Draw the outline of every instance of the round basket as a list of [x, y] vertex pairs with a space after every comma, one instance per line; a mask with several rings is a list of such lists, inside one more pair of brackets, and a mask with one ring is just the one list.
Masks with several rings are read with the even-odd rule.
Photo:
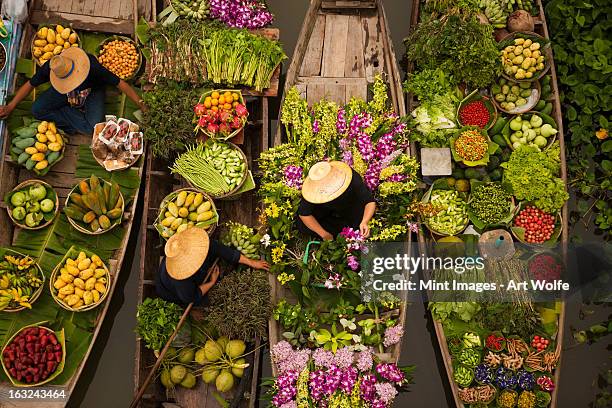
[[[511, 141], [510, 138], [511, 133], [515, 131], [510, 129], [510, 122], [518, 116], [524, 116], [528, 120], [534, 115], [540, 116], [543, 120], [543, 124], [551, 124], [554, 129], [558, 131], [558, 126], [552, 117], [537, 111], [529, 111], [519, 115], [515, 115], [510, 118], [502, 130], [502, 134], [511, 150], [515, 150]], [[546, 150], [556, 141], [558, 133], [546, 138], [547, 144], [540, 150]]]
[[[249, 166], [245, 165], [245, 170], [244, 170], [242, 179], [234, 189], [226, 193], [217, 195], [205, 191], [192, 184], [191, 182], [187, 181], [188, 185], [194, 189], [201, 192], [205, 193], [212, 197], [212, 198], [219, 199], [225, 198], [231, 196], [242, 188], [248, 176], [248, 167]], [[244, 163], [248, 164], [247, 158], [244, 152], [236, 145], [227, 141], [222, 142], [227, 144], [233, 149], [238, 150], [241, 156]]]
[[[96, 154], [94, 146], [98, 143], [103, 143], [98, 138], [99, 134], [101, 133], [105, 126], [107, 122], [96, 123], [92, 136], [92, 142], [90, 146], [92, 154], [97, 163], [107, 171], [109, 172], [125, 170], [133, 166], [140, 158], [143, 155], [141, 154], [134, 155], [134, 160], [130, 163], [126, 163], [122, 166], [110, 168], [105, 163], [105, 159], [100, 158]], [[134, 131], [138, 132], [140, 129], [137, 124], [133, 124]]]
[[[430, 226], [430, 223], [428, 222], [428, 218], [424, 218], [424, 223], [431, 233], [443, 237], [450, 236], [454, 236], [459, 234], [465, 230], [470, 223], [469, 216], [467, 210], [467, 201], [464, 197], [459, 197], [466, 202], [466, 208], [465, 221], [455, 233], [451, 234], [438, 231], [434, 228]], [[435, 189], [435, 184], [430, 187], [430, 188], [426, 194], [422, 198], [421, 202], [425, 204], [429, 203], [431, 198], [432, 193], [439, 189]]]
[[101, 293], [98, 301], [78, 308], [74, 308], [63, 302], [63, 300], [57, 297], [59, 291], [54, 287], [54, 283], [62, 267], [64, 267], [67, 259], [70, 257], [76, 257], [80, 251], [84, 251], [89, 258], [95, 255], [93, 252], [79, 248], [71, 247], [62, 260], [54, 269], [51, 274], [49, 281], [49, 287], [51, 295], [56, 303], [66, 310], [73, 312], [79, 312], [88, 311], [94, 309], [103, 303], [108, 294], [111, 281], [110, 273], [106, 264], [103, 264], [101, 268], [105, 270], [106, 286], [104, 293]]
[[[122, 204], [121, 209], [121, 216], [114, 220], [110, 227], [107, 229], [99, 229], [95, 232], [82, 226], [80, 222], [75, 221], [75, 220], [68, 216], [67, 217], [70, 224], [78, 231], [85, 234], [90, 235], [98, 235], [103, 234], [111, 230], [122, 223], [123, 215], [125, 211], [125, 201], [122, 193], [119, 191], [119, 196], [121, 200]], [[69, 205], [70, 201], [70, 196], [79, 188], [78, 183], [71, 190], [67, 197], [65, 202], [65, 206]], [[100, 183], [111, 184], [105, 180], [100, 179]]]
[[[39, 58], [34, 56], [34, 49], [35, 45], [34, 42], [40, 39], [37, 37], [37, 33], [42, 27], [52, 28], [55, 32], [57, 36], [57, 32], [56, 30], [57, 24], [40, 24], [34, 32], [30, 46], [31, 55], [37, 66], [41, 66], [45, 63], [41, 63]], [[75, 33], [77, 35], [77, 39], [76, 43], [80, 49], [82, 45], [81, 39], [78, 33], [70, 26], [65, 26], [61, 25], [65, 28], [69, 28], [71, 31], [71, 33]], [[67, 41], [69, 40], [64, 40]]]
[[5, 46], [3, 45], [5, 44], [0, 43], [0, 55], [4, 55], [4, 57], [2, 60], [0, 57], [0, 73], [2, 73], [7, 64], [8, 54]]
[[[518, 108], [511, 110], [507, 110], [502, 108], [500, 103], [495, 99], [495, 95], [491, 94], [491, 99], [498, 110], [505, 113], [512, 115], [517, 115], [522, 114], [528, 112], [535, 107], [540, 100], [541, 96], [541, 85], [538, 79], [532, 82], [532, 95], [528, 99], [528, 103]], [[518, 83], [515, 81], [510, 81], [510, 83]]]
[[[455, 162], [460, 163], [468, 167], [478, 167], [487, 165], [491, 156], [492, 156], [499, 146], [491, 140], [485, 129], [474, 126], [469, 126], [467, 127], [463, 127], [458, 130], [455, 135], [451, 136], [449, 139], [450, 148], [452, 157]], [[476, 131], [487, 141], [487, 149], [484, 154], [483, 157], [476, 161], [469, 161], [464, 158], [456, 151], [455, 142], [464, 132], [472, 130]]]
[[137, 53], [138, 60], [136, 69], [132, 73], [131, 75], [125, 78], [120, 78], [126, 81], [130, 81], [134, 79], [142, 67], [142, 53], [137, 44], [133, 39], [123, 36], [115, 35], [105, 38], [96, 48], [96, 57], [99, 58], [104, 45], [110, 42], [115, 41], [121, 41], [129, 43], [133, 45]]
[[53, 191], [54, 202], [55, 208], [52, 215], [47, 218], [45, 222], [35, 227], [30, 227], [26, 225], [21, 223], [12, 216], [12, 211], [15, 207], [11, 205], [10, 200], [6, 200], [8, 216], [15, 225], [21, 228], [31, 230], [36, 230], [44, 228], [52, 223], [59, 211], [59, 198], [52, 186], [45, 182], [41, 180], [35, 179], [31, 179], [23, 182], [17, 185], [7, 196], [8, 197], [14, 193], [26, 187], [36, 184], [40, 184], [44, 185], [47, 190]]
[[499, 42], [500, 51], [501, 50], [511, 43], [513, 44], [514, 40], [518, 38], [531, 39], [532, 41], [536, 41], [541, 44], [540, 50], [542, 55], [544, 56], [544, 69], [539, 72], [531, 78], [517, 79], [508, 75], [502, 71], [502, 76], [507, 79], [513, 82], [532, 82], [540, 79], [550, 70], [551, 62], [553, 59], [551, 45], [544, 37], [534, 32], [527, 31], [517, 32], [510, 33]]
[[[33, 305], [40, 296], [42, 294], [45, 282], [45, 276], [41, 268], [37, 262], [34, 262], [34, 266], [38, 271], [40, 275], [42, 280], [41, 284], [32, 294], [29, 300], [30, 305]], [[6, 308], [1, 311], [5, 312], [18, 312], [27, 308], [25, 306], [21, 306], [16, 308]], [[29, 256], [16, 251], [10, 250], [6, 250], [5, 255], [9, 254], [10, 255], [24, 257]]]
[[[226, 136], [220, 136], [214, 133], [208, 132], [206, 128], [195, 128], [200, 130], [203, 134], [212, 139], [217, 140], [227, 141], [237, 135], [245, 126], [247, 121], [248, 113], [242, 120], [242, 125], [240, 128], [234, 129], [231, 133]], [[243, 96], [240, 90], [224, 89], [215, 89], [203, 93], [199, 99], [199, 103], [204, 103], [204, 100], [214, 92], [222, 94], [226, 92], [237, 93], [239, 96], [238, 102], [246, 106], [244, 100]], [[198, 123], [197, 122], [197, 116], [194, 115], [194, 122]]]
[[62, 349], [62, 359], [52, 374], [44, 380], [36, 383], [26, 383], [19, 381], [11, 376], [9, 370], [6, 366], [3, 357], [1, 360], [2, 367], [6, 375], [14, 386], [19, 387], [33, 387], [42, 385], [51, 381], [59, 375], [61, 374], [64, 368], [66, 357], [66, 350], [64, 329], [58, 332], [56, 332], [49, 328], [43, 325], [46, 321], [41, 322], [22, 327], [11, 336], [2, 349], [2, 355], [4, 355], [4, 351], [23, 330], [34, 327], [46, 329], [49, 332], [54, 333]]
[[[554, 227], [553, 233], [550, 239], [544, 242], [539, 244], [535, 243], [529, 243], [524, 240], [523, 235], [523, 228], [512, 225], [511, 224], [510, 231], [516, 240], [524, 244], [535, 247], [542, 246], [547, 247], [554, 246], [558, 239], [561, 234], [563, 227], [562, 216], [560, 210], [556, 216], [555, 229]], [[517, 207], [515, 214], [515, 218], [526, 205], [532, 205], [531, 203], [521, 202]]]
[[474, 91], [462, 100], [459, 105], [456, 114], [457, 121], [462, 127], [467, 126], [475, 126], [473, 125], [467, 125], [461, 122], [460, 117], [460, 112], [464, 106], [471, 102], [476, 101], [482, 101], [486, 108], [489, 113], [489, 120], [484, 128], [480, 128], [486, 131], [493, 127], [496, 122], [497, 118], [497, 109], [496, 105], [492, 101], [492, 99], [486, 96], [479, 94], [478, 90], [474, 90]]
[[214, 215], [212, 219], [216, 218], [216, 221], [211, 224], [208, 228], [204, 228], [209, 236], [212, 235], [218, 225], [218, 220], [219, 218], [217, 209], [213, 200], [210, 195], [200, 190], [193, 188], [183, 188], [174, 191], [166, 196], [162, 201], [159, 206], [160, 210], [158, 215], [154, 223], [155, 228], [163, 239], [165, 240], [169, 239], [163, 235], [163, 229], [167, 227], [165, 227], [160, 224], [164, 218], [164, 214], [167, 210], [167, 204], [171, 201], [175, 199], [178, 194], [184, 191], [188, 193], [199, 193], [203, 194], [205, 200], [208, 200], [211, 204], [211, 209]]

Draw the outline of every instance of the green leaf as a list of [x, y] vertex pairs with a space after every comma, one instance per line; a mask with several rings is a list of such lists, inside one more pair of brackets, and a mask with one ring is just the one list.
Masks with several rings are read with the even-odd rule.
[[604, 142], [603, 142], [601, 146], [601, 150], [603, 153], [607, 153], [612, 151], [612, 140], [608, 140]]
[[612, 161], [608, 160], [603, 160], [601, 163], [601, 167], [606, 171], [608, 172], [612, 172]]

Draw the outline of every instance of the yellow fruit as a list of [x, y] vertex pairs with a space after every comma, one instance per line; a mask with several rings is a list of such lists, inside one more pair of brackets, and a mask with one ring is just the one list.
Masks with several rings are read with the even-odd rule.
[[47, 38], [46, 38], [48, 43], [50, 44], [54, 44], [55, 43], [55, 39], [56, 35], [55, 31], [51, 30], [48, 30], [47, 34]]
[[55, 55], [59, 55], [63, 49], [63, 46], [59, 45], [58, 45], [54, 48], [53, 53]]
[[35, 144], [35, 148], [36, 148], [38, 152], [42, 152], [43, 153], [47, 151], [47, 146], [45, 143], [37, 142]]
[[40, 39], [46, 39], [47, 35], [48, 28], [47, 27], [43, 27], [39, 29], [37, 33], [37, 37]]
[[44, 133], [46, 132], [48, 128], [48, 123], [50, 122], [44, 121], [43, 121], [38, 125], [37, 130], [40, 133]]
[[85, 258], [85, 259], [79, 262], [77, 266], [79, 270], [83, 271], [87, 269], [88, 269], [92, 262], [91, 259], [87, 258]]
[[183, 218], [184, 218], [188, 217], [189, 213], [189, 210], [185, 207], [181, 207], [179, 210], [179, 216]]
[[165, 227], [170, 227], [170, 226], [176, 219], [177, 218], [171, 215], [162, 220], [161, 225]]
[[212, 218], [213, 216], [213, 212], [211, 211], [206, 211], [200, 214], [199, 214], [196, 221], [199, 222], [206, 221]]
[[85, 281], [91, 277], [94, 276], [94, 269], [90, 268], [84, 270], [82, 270], [79, 275], [79, 279], [80, 278]]
[[192, 205], [196, 207], [200, 207], [199, 206], [203, 201], [204, 197], [202, 193], [198, 193], [195, 197], [193, 202]]
[[83, 300], [85, 305], [88, 305], [93, 303], [93, 295], [91, 291], [85, 291], [83, 295]]
[[190, 226], [187, 224], [182, 224], [177, 228], [176, 232], [178, 233], [182, 232], [188, 228]]
[[37, 133], [36, 137], [38, 141], [42, 143], [46, 143], [48, 141], [48, 137], [45, 134], [41, 133]]
[[100, 293], [95, 289], [91, 290], [91, 291], [93, 298], [93, 302], [96, 303], [100, 300]]
[[96, 283], [94, 286], [96, 291], [97, 291], [101, 294], [105, 293], [106, 292], [106, 288], [104, 284], [100, 283]]
[[84, 304], [83, 300], [81, 299], [79, 299], [76, 304], [75, 303], [72, 307], [75, 309], [80, 309]]
[[106, 276], [106, 270], [104, 269], [99, 268], [97, 269], [96, 269], [93, 276], [97, 279], [102, 277]]
[[66, 295], [58, 293], [57, 293], [56, 297], [59, 299], [63, 300], [64, 298], [65, 300]]
[[57, 140], [55, 133], [51, 132], [47, 133], [49, 134], [45, 134], [46, 141], [50, 142], [51, 143], [55, 143]]
[[68, 39], [70, 44], [74, 44], [77, 43], [77, 38], [78, 40], [77, 34], [74, 32], [72, 32], [69, 36], [69, 38]]
[[53, 285], [55, 289], [59, 289], [58, 290], [67, 285], [67, 283], [61, 279], [57, 279]]
[[103, 263], [100, 257], [94, 254], [91, 258], [92, 262], [97, 266], [103, 266]]
[[70, 265], [75, 266], [77, 265], [77, 263], [74, 259], [68, 258], [66, 261], [66, 265]]
[[44, 47], [48, 44], [47, 43], [46, 39], [39, 39], [34, 41], [34, 46], [37, 47]]
[[31, 159], [34, 161], [39, 162], [43, 160], [44, 160], [45, 156], [44, 153], [43, 153], [37, 152], [39, 153], [32, 154]]
[[177, 196], [175, 201], [177, 206], [180, 207], [182, 207], [185, 203], [185, 201], [187, 197], [187, 192], [185, 191], [181, 191]]
[[71, 283], [74, 281], [75, 277], [71, 274], [66, 271], [61, 273], [58, 279], [63, 280], [66, 284]]
[[197, 208], [197, 213], [200, 214], [207, 211], [210, 211], [212, 207], [212, 205], [210, 201], [207, 201], [203, 203]]
[[84, 293], [84, 290], [78, 287], [75, 287], [75, 291], [74, 294], [78, 296], [80, 298], [82, 298]]
[[40, 60], [44, 60], [44, 61], [48, 60], [53, 57], [54, 54], [52, 52], [48, 52], [46, 51], [40, 59]]
[[93, 278], [89, 278], [85, 283], [85, 290], [90, 290], [94, 289], [97, 282], [96, 278], [92, 277]]
[[49, 150], [54, 151], [59, 151], [62, 149], [62, 145], [60, 143], [56, 142], [54, 143], [49, 143], [47, 147], [48, 147]]
[[78, 44], [73, 44], [70, 46], [74, 47], [78, 47]]
[[69, 295], [74, 293], [74, 285], [72, 284], [68, 284], [60, 289], [59, 288], [59, 293], [66, 295]]
[[187, 207], [191, 206], [195, 198], [196, 194], [192, 192], [191, 194], [190, 192], [185, 201], [184, 206]]
[[65, 144], [63, 142], [62, 136], [61, 134], [56, 132], [55, 137], [56, 135], [56, 142], [60, 144], [61, 145]]
[[66, 264], [66, 269], [71, 275], [75, 276], [75, 277], [79, 275], [80, 271], [76, 266]]
[[81, 289], [85, 289], [85, 281], [80, 278], [75, 278], [73, 282], [74, 286], [79, 288]]
[[65, 49], [70, 48], [71, 44], [70, 42], [66, 41], [63, 46], [64, 48]]
[[171, 202], [169, 203], [168, 204], [168, 209], [174, 217], [178, 217], [178, 207], [175, 203]]
[[178, 227], [182, 224], [182, 218], [178, 218], [174, 220], [170, 226], [171, 229], [175, 231], [176, 231]]
[[25, 152], [31, 155], [38, 153], [38, 150], [33, 146], [25, 148]]
[[34, 168], [37, 170], [41, 170], [45, 169], [48, 165], [48, 161], [47, 160], [43, 160], [36, 163], [36, 164]]
[[56, 43], [59, 47], [60, 45], [63, 50], [65, 48], [63, 47], [66, 41], [66, 40], [59, 36], [57, 36], [56, 39]]
[[71, 34], [71, 30], [68, 28], [64, 28], [61, 33], [60, 36], [62, 40], [68, 40]]
[[33, 56], [36, 57], [41, 57], [43, 53], [43, 51], [42, 47], [34, 47]]
[[65, 29], [64, 28], [61, 24], [58, 24], [55, 29], [58, 34], [63, 33], [61, 32]]

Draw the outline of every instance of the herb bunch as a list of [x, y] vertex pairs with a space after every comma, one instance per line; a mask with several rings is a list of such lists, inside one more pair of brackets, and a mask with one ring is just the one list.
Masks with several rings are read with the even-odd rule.
[[164, 346], [174, 331], [179, 322], [183, 312], [180, 306], [171, 302], [164, 301], [160, 298], [147, 298], [138, 306], [137, 313], [137, 323], [136, 332], [144, 341], [147, 348], [154, 350], [161, 350]]

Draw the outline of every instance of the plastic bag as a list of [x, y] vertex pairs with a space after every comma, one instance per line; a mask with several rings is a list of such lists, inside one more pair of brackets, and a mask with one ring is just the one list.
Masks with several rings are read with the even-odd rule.
[[17, 23], [24, 23], [28, 17], [27, 0], [2, 0], [2, 6], [0, 11], [2, 16], [8, 17]]

